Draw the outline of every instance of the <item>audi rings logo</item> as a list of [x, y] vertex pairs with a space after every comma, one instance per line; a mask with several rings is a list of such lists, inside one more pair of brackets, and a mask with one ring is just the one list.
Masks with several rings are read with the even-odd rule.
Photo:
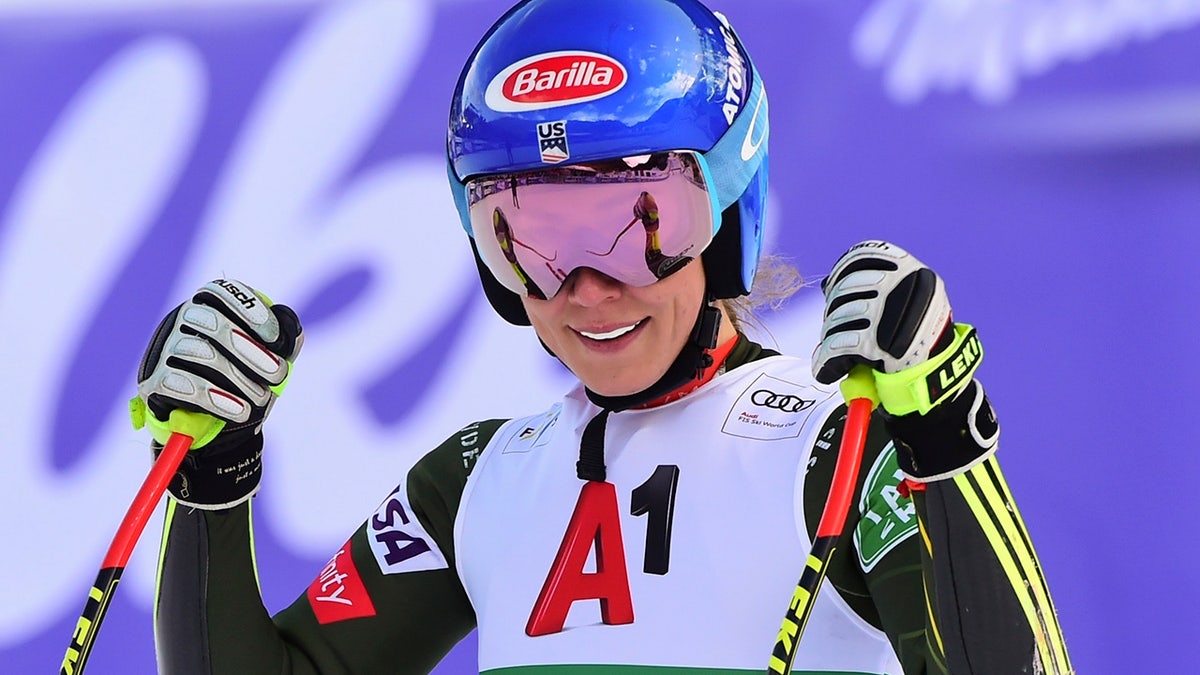
[[776, 409], [786, 412], [793, 413], [799, 412], [813, 405], [816, 400], [807, 400], [797, 396], [785, 394], [779, 394], [766, 389], [758, 389], [751, 395], [751, 402], [757, 406]]

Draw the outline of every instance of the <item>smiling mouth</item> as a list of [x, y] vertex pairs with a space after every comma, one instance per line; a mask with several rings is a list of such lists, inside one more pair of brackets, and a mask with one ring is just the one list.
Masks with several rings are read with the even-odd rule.
[[582, 330], [576, 331], [581, 335], [591, 340], [602, 342], [614, 340], [630, 333], [635, 330], [643, 324], [645, 320], [644, 319], [633, 324], [602, 333], [596, 333]]

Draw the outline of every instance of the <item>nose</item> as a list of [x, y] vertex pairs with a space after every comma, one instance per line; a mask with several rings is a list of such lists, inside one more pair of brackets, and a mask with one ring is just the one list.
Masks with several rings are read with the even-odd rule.
[[584, 267], [575, 270], [565, 279], [564, 286], [568, 301], [581, 306], [590, 307], [621, 296], [623, 283], [609, 276], [591, 268]]

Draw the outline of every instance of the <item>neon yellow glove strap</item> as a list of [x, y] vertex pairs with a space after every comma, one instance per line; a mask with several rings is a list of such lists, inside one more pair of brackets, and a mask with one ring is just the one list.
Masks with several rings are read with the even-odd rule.
[[881, 404], [888, 413], [899, 416], [917, 412], [923, 415], [936, 406], [956, 393], [970, 382], [983, 357], [981, 343], [972, 325], [956, 324], [954, 328], [955, 337], [950, 346], [924, 363], [893, 373], [874, 373], [874, 381]]
[[131, 420], [135, 429], [149, 427], [152, 437], [157, 441], [165, 445], [172, 434], [176, 432], [188, 435], [194, 439], [191, 447], [195, 449], [204, 446], [215, 438], [225, 425], [225, 421], [204, 413], [192, 412], [180, 409], [172, 410], [167, 421], [158, 420], [147, 408], [145, 403], [139, 396], [135, 396], [129, 402]]

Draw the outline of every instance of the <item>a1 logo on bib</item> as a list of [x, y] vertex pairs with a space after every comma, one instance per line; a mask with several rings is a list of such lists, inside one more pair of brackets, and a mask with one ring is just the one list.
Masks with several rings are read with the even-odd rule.
[[722, 428], [722, 432], [730, 435], [760, 440], [772, 440], [798, 437], [812, 411], [820, 400], [827, 399], [830, 395], [762, 373], [741, 394], [730, 411]]

